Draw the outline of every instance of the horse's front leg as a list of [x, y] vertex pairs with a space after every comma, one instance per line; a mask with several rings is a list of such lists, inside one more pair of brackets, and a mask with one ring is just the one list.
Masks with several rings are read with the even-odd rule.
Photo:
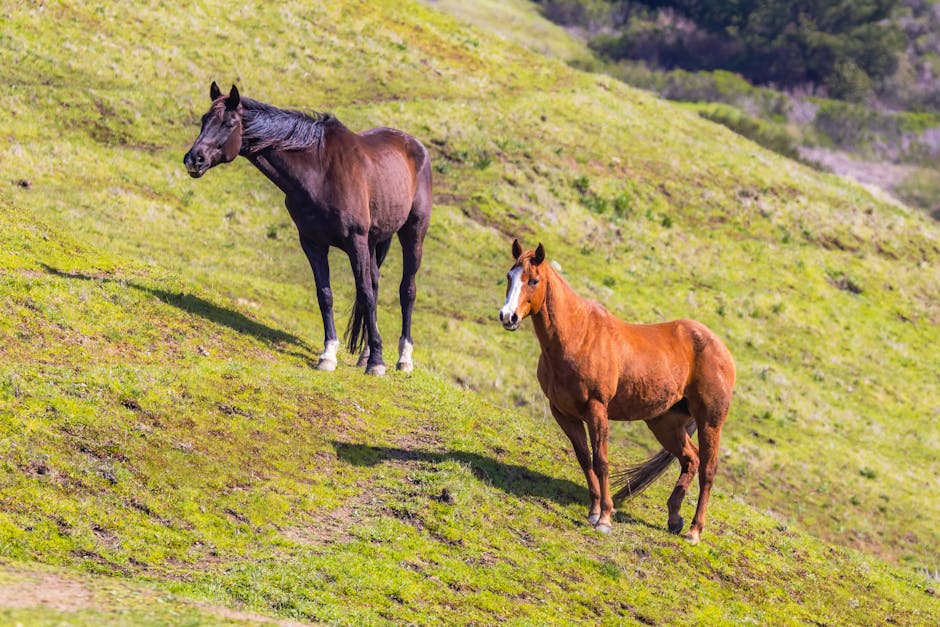
[[609, 485], [608, 441], [609, 437], [609, 428], [607, 406], [596, 400], [589, 400], [585, 419], [593, 448], [593, 470], [599, 482], [600, 500], [600, 516], [595, 526], [598, 531], [609, 534], [612, 525], [613, 503]]
[[385, 374], [386, 369], [382, 356], [382, 341], [377, 324], [377, 295], [373, 285], [377, 287], [378, 271], [374, 255], [374, 250], [364, 236], [356, 239], [350, 249], [350, 261], [356, 285], [357, 299], [357, 305], [365, 319], [368, 354], [366, 373], [381, 376]]
[[335, 370], [337, 363], [337, 353], [339, 346], [333, 315], [333, 298], [330, 283], [330, 273], [328, 261], [329, 246], [317, 244], [301, 236], [301, 244], [313, 271], [316, 285], [317, 297], [323, 323], [324, 335], [324, 348], [318, 360], [317, 369], [329, 371]]
[[571, 441], [577, 460], [585, 476], [588, 486], [590, 498], [590, 504], [587, 519], [591, 525], [596, 525], [600, 518], [601, 508], [600, 491], [598, 478], [594, 472], [591, 459], [591, 455], [584, 422], [579, 418], [568, 417], [559, 412], [554, 406], [550, 406], [553, 417]]

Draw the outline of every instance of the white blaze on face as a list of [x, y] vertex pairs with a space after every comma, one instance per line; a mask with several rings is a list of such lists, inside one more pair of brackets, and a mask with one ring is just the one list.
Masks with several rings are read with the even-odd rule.
[[522, 283], [521, 279], [522, 271], [522, 266], [511, 269], [509, 276], [510, 286], [506, 301], [500, 312], [502, 321], [506, 324], [519, 305], [519, 300], [522, 289]]

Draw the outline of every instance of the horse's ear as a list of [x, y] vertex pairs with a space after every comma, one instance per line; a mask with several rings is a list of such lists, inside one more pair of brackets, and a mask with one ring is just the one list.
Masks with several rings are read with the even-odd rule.
[[536, 249], [535, 254], [532, 260], [532, 265], [540, 265], [544, 261], [545, 257], [545, 251], [542, 243], [539, 243]]
[[511, 251], [512, 253], [513, 259], [517, 259], [522, 253], [522, 247], [518, 239], [515, 239], [512, 245]]
[[240, 96], [237, 88], [233, 83], [229, 94], [225, 101], [225, 105], [227, 110], [236, 110], [240, 102]]
[[223, 94], [215, 81], [213, 81], [210, 87], [210, 97], [213, 102]]

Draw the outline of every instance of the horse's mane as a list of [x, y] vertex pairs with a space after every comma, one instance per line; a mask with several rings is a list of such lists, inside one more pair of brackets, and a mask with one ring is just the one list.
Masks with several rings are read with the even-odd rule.
[[316, 112], [309, 114], [294, 110], [281, 109], [243, 96], [241, 102], [243, 109], [243, 148], [252, 153], [270, 147], [281, 150], [303, 150], [319, 144], [322, 140], [325, 128], [330, 125], [342, 125], [332, 114]]

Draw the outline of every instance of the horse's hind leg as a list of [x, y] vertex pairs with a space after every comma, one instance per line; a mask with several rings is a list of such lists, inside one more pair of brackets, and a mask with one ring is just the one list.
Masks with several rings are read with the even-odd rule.
[[360, 322], [364, 327], [364, 336], [370, 349], [366, 370], [366, 374], [381, 376], [385, 374], [385, 367], [382, 357], [382, 339], [378, 329], [376, 312], [377, 302], [373, 287], [373, 277], [377, 277], [377, 269], [374, 257], [375, 246], [370, 244], [364, 237], [359, 236], [351, 242], [348, 251], [351, 267], [356, 284], [357, 300], [354, 310], [354, 322], [351, 326], [349, 349], [355, 350]]
[[587, 518], [590, 525], [596, 525], [601, 515], [600, 492], [600, 486], [598, 478], [594, 471], [591, 458], [584, 421], [578, 418], [570, 418], [559, 413], [557, 409], [552, 406], [551, 411], [556, 421], [571, 441], [577, 459], [587, 481], [591, 501]]
[[397, 364], [397, 369], [407, 372], [413, 370], [413, 342], [411, 334], [412, 316], [416, 293], [416, 274], [421, 265], [423, 250], [423, 240], [428, 228], [428, 218], [418, 218], [419, 214], [413, 211], [412, 216], [399, 232], [398, 236], [402, 246], [403, 256], [403, 273], [399, 291], [402, 314], [402, 330], [399, 342], [399, 360]]
[[[371, 278], [373, 289], [373, 293], [378, 303], [379, 275], [379, 270], [387, 255], [391, 244], [391, 238], [382, 242], [378, 242], [372, 254], [373, 263], [372, 265]], [[356, 364], [360, 368], [364, 367], [368, 364], [371, 353], [368, 340], [368, 331], [367, 337]]]
[[706, 416], [697, 420], [699, 432], [699, 455], [700, 459], [699, 476], [700, 491], [695, 515], [686, 538], [693, 543], [697, 543], [705, 524], [706, 512], [717, 468], [721, 429], [727, 414], [727, 404], [723, 411], [710, 414], [706, 413], [697, 413], [694, 407], [692, 411], [697, 416]]
[[668, 528], [670, 532], [677, 534], [681, 532], [684, 522], [680, 514], [680, 509], [693, 478], [699, 466], [699, 457], [698, 450], [688, 435], [687, 426], [692, 419], [689, 414], [681, 412], [668, 412], [647, 422], [647, 425], [664, 448], [679, 460], [680, 466], [680, 474], [674, 489], [667, 502], [668, 512]]

